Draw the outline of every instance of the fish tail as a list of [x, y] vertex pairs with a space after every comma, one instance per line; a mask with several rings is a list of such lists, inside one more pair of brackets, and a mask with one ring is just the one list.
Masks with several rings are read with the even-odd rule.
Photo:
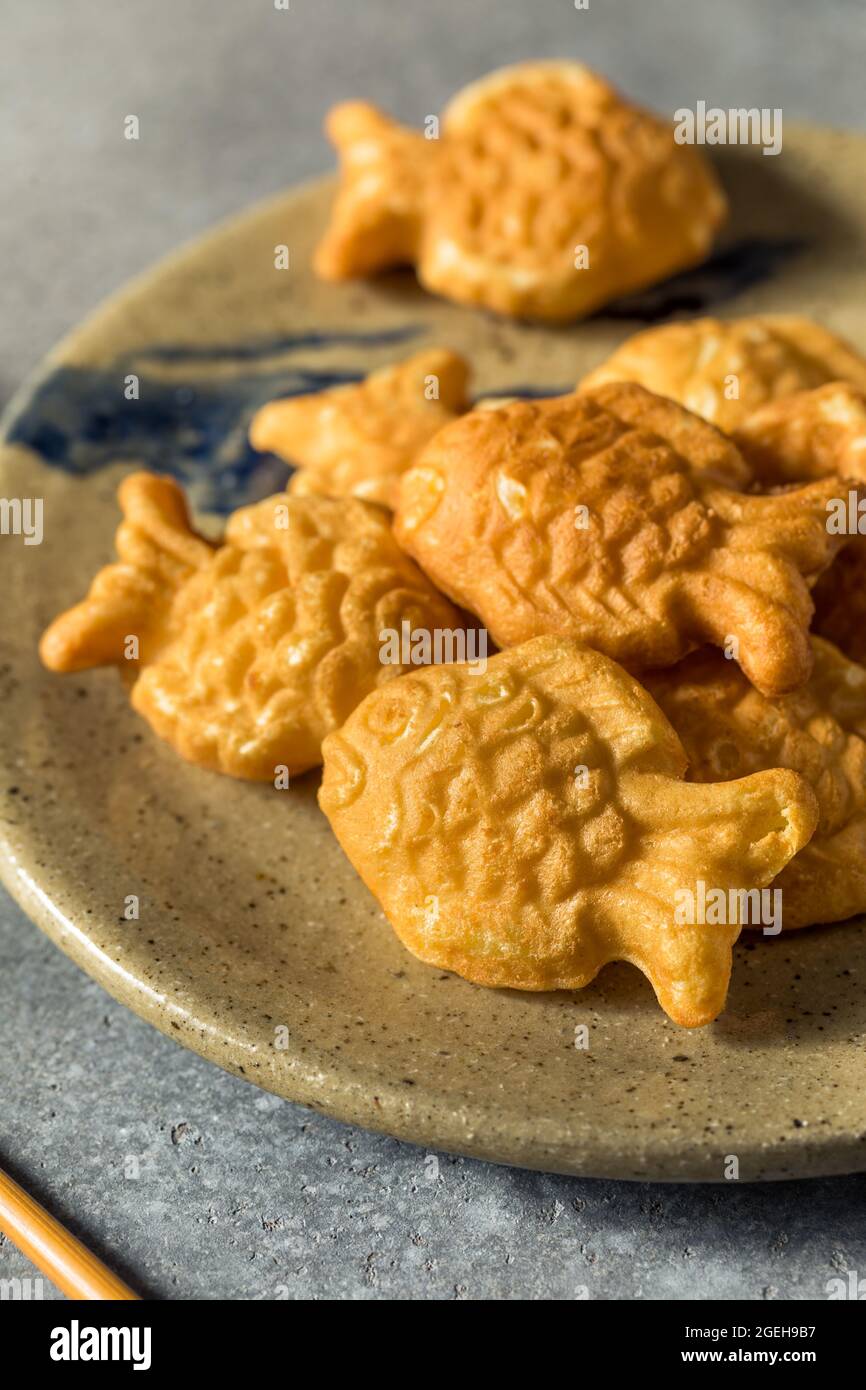
[[733, 946], [743, 926], [764, 924], [778, 930], [784, 921], [784, 901], [782, 896], [780, 922], [766, 920], [767, 902], [761, 894], [812, 836], [818, 821], [818, 805], [812, 789], [802, 777], [787, 769], [772, 769], [727, 783], [683, 783], [661, 778], [649, 789], [642, 777], [642, 800], [629, 809], [642, 820], [652, 857], [654, 896], [661, 906], [652, 953], [639, 935], [624, 953], [647, 973], [662, 1007], [675, 1022], [688, 1028], [707, 1024], [721, 1012], [727, 993]]
[[168, 634], [168, 617], [173, 599], [187, 579], [211, 559], [213, 547], [192, 529], [183, 493], [172, 479], [141, 471], [125, 478], [117, 493], [123, 516], [115, 538], [118, 561], [99, 570], [85, 599], [56, 618], [43, 634], [39, 649], [42, 662], [49, 670], [65, 672], [141, 660], [152, 654]]
[[421, 233], [426, 175], [436, 145], [417, 132], [403, 127], [366, 102], [345, 102], [332, 109], [325, 128], [340, 156], [341, 180], [328, 230], [315, 251], [314, 268], [322, 278], [333, 280], [364, 276], [392, 265], [414, 261]]

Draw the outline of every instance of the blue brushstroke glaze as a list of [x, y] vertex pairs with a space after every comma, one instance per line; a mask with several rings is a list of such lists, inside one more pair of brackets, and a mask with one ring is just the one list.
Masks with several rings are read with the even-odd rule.
[[421, 326], [410, 325], [381, 331], [328, 333], [311, 332], [237, 344], [221, 345], [188, 346], [175, 344], [156, 344], [141, 350], [136, 354], [139, 359], [167, 362], [218, 362], [236, 360], [252, 360], [275, 356], [288, 351], [333, 347], [384, 346], [403, 343], [426, 332]]
[[275, 397], [296, 395], [358, 380], [363, 373], [294, 371], [240, 376], [216, 380], [189, 378], [185, 383], [167, 382], [139, 373], [139, 400], [124, 399], [125, 365], [101, 369], [60, 367], [41, 383], [9, 429], [9, 441], [35, 449], [47, 464], [82, 478], [110, 464], [131, 460], [150, 470], [171, 475], [188, 489], [196, 508], [223, 514], [282, 489], [293, 471], [283, 460], [254, 451], [246, 438], [250, 420], [257, 408]]
[[[361, 379], [367, 372], [341, 366], [318, 369], [307, 361], [256, 370], [255, 364], [291, 352], [398, 345], [428, 333], [421, 324], [376, 331], [309, 332], [244, 342], [199, 346], [157, 342], [103, 368], [60, 366], [41, 382], [8, 428], [7, 439], [37, 451], [48, 465], [82, 478], [115, 462], [129, 461], [176, 478], [188, 491], [196, 508], [223, 514], [282, 489], [294, 469], [282, 460], [251, 449], [247, 435], [252, 414], [269, 400], [319, 391]], [[656, 322], [680, 313], [709, 312], [713, 304], [773, 274], [786, 259], [803, 249], [801, 242], [754, 239], [718, 252], [700, 267], [606, 308], [602, 316]], [[503, 385], [483, 393], [534, 398], [565, 393], [574, 386]], [[126, 400], [123, 379], [132, 372], [139, 378], [139, 399]], [[184, 369], [182, 380], [166, 380], [165, 369]], [[230, 367], [235, 362], [237, 370], [207, 373], [208, 366]]]
[[[207, 363], [247, 363], [291, 350], [346, 346], [379, 346], [406, 341], [426, 331], [419, 326], [411, 326], [374, 333], [315, 333], [202, 348], [168, 344], [147, 347], [104, 368], [61, 366], [42, 381], [8, 428], [8, 441], [36, 450], [48, 465], [82, 478], [112, 463], [129, 461], [176, 478], [187, 489], [196, 508], [224, 514], [282, 489], [294, 469], [272, 454], [256, 452], [248, 443], [248, 426], [255, 411], [269, 400], [309, 393], [360, 380], [366, 372], [337, 366], [319, 369], [306, 363], [268, 371], [239, 370], [229, 376], [205, 374], [200, 368]], [[182, 381], [165, 379], [152, 370], [155, 363], [190, 366]], [[139, 378], [139, 399], [126, 400], [123, 381], [132, 372]]]
[[[224, 514], [283, 489], [294, 469], [273, 454], [256, 452], [248, 442], [248, 426], [255, 411], [269, 400], [321, 391], [362, 379], [366, 372], [335, 367], [289, 366], [279, 371], [239, 372], [216, 377], [194, 372], [203, 361], [246, 361], [302, 345], [308, 349], [339, 344], [379, 345], [404, 340], [424, 330], [413, 328], [378, 334], [307, 335], [297, 338], [193, 350], [171, 345], [146, 348], [105, 368], [61, 366], [44, 379], [9, 427], [8, 441], [35, 449], [47, 464], [81, 478], [113, 463], [128, 461], [177, 478], [200, 510]], [[176, 364], [189, 360], [191, 371], [182, 381], [168, 381], [147, 371], [145, 364], [157, 360]], [[496, 394], [533, 396], [559, 393], [570, 388], [505, 387]], [[133, 371], [139, 377], [139, 399], [127, 400], [124, 394], [124, 378]]]

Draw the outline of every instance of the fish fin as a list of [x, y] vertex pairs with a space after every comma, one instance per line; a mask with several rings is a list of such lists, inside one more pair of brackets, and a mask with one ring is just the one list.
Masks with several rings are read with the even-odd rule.
[[333, 205], [330, 224], [314, 255], [314, 267], [320, 278], [335, 280], [364, 276], [392, 265], [412, 263], [416, 257], [423, 221], [425, 174], [435, 153], [433, 143], [417, 132], [401, 126], [373, 106], [363, 102], [345, 102], [331, 109], [325, 128], [340, 157], [340, 185]]
[[[119, 560], [99, 570], [85, 599], [56, 618], [43, 634], [39, 649], [43, 664], [50, 670], [65, 672], [150, 659], [168, 637], [169, 615], [173, 599], [188, 578], [210, 560], [214, 548], [192, 529], [182, 490], [172, 479], [139, 471], [124, 479], [117, 494], [124, 517], [114, 539]], [[128, 658], [129, 637], [138, 638], [138, 658]]]
[[[728, 783], [683, 783], [654, 774], [634, 778], [629, 794], [629, 812], [643, 824], [646, 855], [634, 871], [632, 888], [645, 894], [655, 929], [649, 934], [638, 924], [621, 953], [646, 973], [666, 1014], [683, 1027], [698, 1027], [713, 1020], [724, 1007], [731, 969], [732, 948], [743, 926], [762, 922], [763, 900], [755, 923], [755, 899], [741, 896], [768, 887], [789, 861], [808, 843], [819, 821], [816, 797], [805, 779], [788, 769], [771, 769]], [[722, 921], [712, 921], [709, 912], [690, 914], [686, 905], [712, 901], [710, 895], [722, 893], [726, 905]]]
[[691, 605], [696, 637], [726, 646], [732, 634], [738, 636], [737, 660], [754, 685], [767, 697], [779, 696], [802, 685], [812, 673], [813, 657], [808, 631], [814, 608], [809, 591], [842, 547], [850, 543], [853, 535], [831, 529], [831, 509], [844, 503], [849, 489], [866, 500], [866, 487], [830, 478], [783, 493], [758, 497], [718, 490], [709, 494], [710, 505], [728, 527], [724, 545], [716, 550], [709, 570], [688, 576], [684, 600]]

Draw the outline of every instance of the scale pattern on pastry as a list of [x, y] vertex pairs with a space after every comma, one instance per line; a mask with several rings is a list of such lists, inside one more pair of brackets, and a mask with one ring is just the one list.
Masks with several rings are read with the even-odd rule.
[[812, 611], [808, 588], [850, 537], [828, 534], [826, 504], [838, 491], [838, 480], [829, 479], [777, 496], [757, 497], [733, 491], [715, 482], [734, 446], [707, 423], [635, 385], [615, 383], [590, 392], [472, 412], [441, 430], [403, 478], [395, 526], [398, 539], [436, 584], [458, 604], [478, 615], [500, 648], [546, 633], [576, 636], [635, 671], [671, 665], [704, 641], [732, 648], [751, 681], [769, 695], [795, 688], [809, 677], [813, 658], [807, 634]]
[[770, 488], [834, 475], [866, 482], [866, 393], [841, 380], [771, 401], [751, 414], [731, 434], [748, 461], [761, 488]]
[[765, 769], [783, 767], [800, 773], [815, 791], [820, 817], [814, 836], [777, 877], [772, 888], [781, 890], [784, 929], [842, 920], [866, 911], [866, 669], [848, 660], [829, 642], [813, 637], [815, 661], [811, 679], [794, 693], [769, 701], [749, 683], [735, 664], [709, 648], [693, 654], [672, 669], [646, 675], [643, 681], [681, 738], [689, 761], [689, 779], [709, 784], [746, 776]]
[[796, 315], [764, 315], [723, 321], [708, 317], [663, 325], [640, 332], [627, 339], [605, 362], [588, 374], [579, 385], [589, 389], [614, 381], [630, 381], [674, 400], [730, 433], [759, 408], [771, 401], [835, 381], [846, 381], [860, 390], [866, 390], [866, 360], [847, 343], [818, 323]]
[[363, 276], [399, 263], [414, 263], [421, 285], [456, 302], [483, 306], [503, 314], [562, 321], [584, 316], [618, 295], [648, 286], [704, 259], [728, 204], [712, 168], [696, 148], [675, 143], [671, 124], [627, 102], [606, 81], [578, 63], [536, 62], [501, 69], [461, 90], [445, 108], [436, 138], [402, 127], [367, 102], [347, 102], [331, 110], [326, 129], [340, 156], [341, 178], [328, 229], [315, 255], [315, 269], [327, 280]]
[[[385, 511], [356, 499], [292, 498], [282, 493], [232, 514], [222, 544], [213, 548], [193, 532], [180, 488], [170, 479], [139, 473], [125, 479], [118, 494], [125, 518], [116, 536], [120, 561], [99, 572], [85, 600], [55, 620], [43, 636], [40, 651], [45, 666], [60, 672], [116, 663], [131, 678], [131, 704], [180, 755], [201, 766], [244, 778], [272, 781], [280, 768], [295, 775], [321, 763], [321, 739], [340, 725], [362, 697], [407, 668], [380, 661], [382, 630], [459, 630], [460, 617], [395, 544]], [[129, 635], [139, 638], [139, 660], [125, 659]]]
[[369, 696], [325, 743], [320, 802], [343, 848], [405, 945], [422, 960], [484, 985], [532, 990], [581, 989], [611, 960], [629, 960], [649, 977], [661, 1005], [674, 1021], [691, 1028], [712, 1021], [724, 1006], [739, 921], [738, 897], [732, 918], [719, 926], [678, 920], [677, 907], [701, 880], [727, 892], [766, 886], [807, 841], [818, 819], [814, 796], [804, 780], [788, 770], [767, 771], [725, 785], [685, 783], [686, 754], [669, 724], [645, 690], [617, 664], [571, 639], [541, 637], [494, 657], [481, 678], [461, 666], [427, 668]]

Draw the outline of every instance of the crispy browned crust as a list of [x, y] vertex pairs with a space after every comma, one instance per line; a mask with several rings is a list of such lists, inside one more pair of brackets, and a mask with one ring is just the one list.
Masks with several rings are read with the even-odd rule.
[[715, 479], [739, 457], [732, 444], [704, 421], [632, 384], [614, 384], [544, 401], [514, 403], [492, 411], [474, 411], [440, 431], [402, 481], [395, 526], [399, 541], [446, 594], [481, 618], [499, 647], [511, 646], [542, 634], [575, 636], [635, 671], [673, 664], [702, 641], [734, 646], [747, 676], [766, 694], [780, 694], [807, 681], [813, 660], [807, 634], [812, 611], [808, 589], [849, 538], [828, 533], [826, 503], [838, 494], [838, 480], [830, 479], [776, 496], [758, 498], [718, 486]]
[[481, 677], [460, 666], [427, 668], [369, 696], [325, 743], [320, 803], [346, 853], [407, 947], [423, 960], [483, 985], [533, 990], [580, 989], [610, 960], [629, 960], [648, 976], [663, 1008], [679, 1025], [695, 1027], [713, 1020], [724, 1005], [739, 920], [717, 925], [677, 920], [681, 892], [694, 892], [698, 881], [723, 889], [764, 887], [808, 840], [818, 819], [814, 796], [804, 779], [787, 770], [766, 771], [725, 785], [700, 786], [684, 782], [685, 753], [667, 721], [642, 687], [618, 665], [572, 639], [541, 637], [496, 656]]
[[820, 577], [813, 592], [815, 606], [814, 631], [837, 645], [852, 660], [866, 666], [866, 536], [857, 535], [838, 556], [828, 570]]

